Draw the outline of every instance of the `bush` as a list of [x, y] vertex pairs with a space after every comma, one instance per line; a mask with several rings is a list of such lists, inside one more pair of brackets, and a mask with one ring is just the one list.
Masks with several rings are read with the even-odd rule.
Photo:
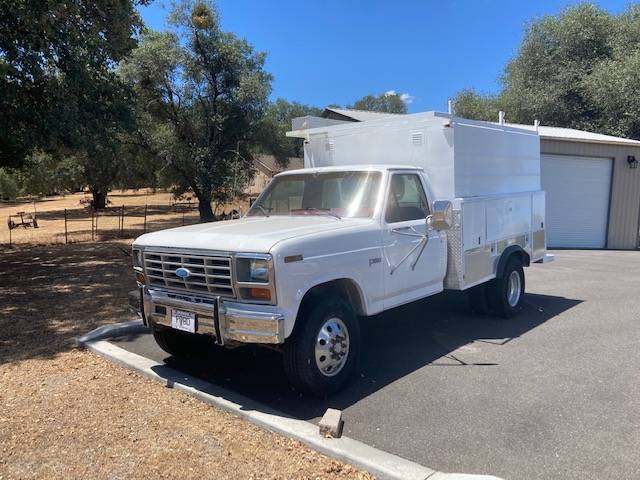
[[18, 195], [20, 189], [18, 183], [17, 178], [15, 174], [5, 169], [0, 168], [0, 198], [7, 200], [15, 200]]

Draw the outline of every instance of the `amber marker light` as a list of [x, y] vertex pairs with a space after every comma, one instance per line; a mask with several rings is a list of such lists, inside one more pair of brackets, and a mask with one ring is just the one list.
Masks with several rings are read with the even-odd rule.
[[271, 293], [269, 289], [263, 288], [256, 288], [254, 287], [249, 289], [249, 295], [251, 299], [265, 301], [270, 301], [271, 299]]

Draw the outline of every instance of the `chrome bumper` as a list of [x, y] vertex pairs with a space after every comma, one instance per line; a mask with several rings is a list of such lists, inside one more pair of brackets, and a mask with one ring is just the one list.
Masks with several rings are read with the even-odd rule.
[[199, 297], [188, 294], [175, 294], [162, 291], [151, 290], [141, 286], [143, 303], [139, 313], [145, 322], [171, 327], [172, 309], [178, 309], [196, 313], [196, 333], [209, 335], [215, 338], [217, 343], [223, 344], [227, 341], [234, 341], [246, 343], [255, 343], [278, 344], [284, 343], [284, 317], [281, 313], [256, 310], [257, 305], [242, 304], [226, 300], [220, 297], [212, 298]]

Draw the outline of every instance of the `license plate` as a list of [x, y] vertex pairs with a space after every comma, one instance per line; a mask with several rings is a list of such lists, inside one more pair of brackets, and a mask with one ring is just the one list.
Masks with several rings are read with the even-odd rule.
[[192, 333], [196, 333], [195, 332], [196, 313], [184, 311], [178, 310], [172, 310], [172, 315], [171, 324], [172, 328]]

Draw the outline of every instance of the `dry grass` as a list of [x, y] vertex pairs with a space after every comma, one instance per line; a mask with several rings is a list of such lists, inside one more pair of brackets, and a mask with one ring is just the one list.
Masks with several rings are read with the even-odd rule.
[[0, 412], [0, 479], [27, 478], [207, 478], [286, 479], [347, 478], [370, 479], [368, 474], [323, 456], [293, 441], [260, 429], [234, 416], [203, 404], [180, 392], [168, 389], [74, 347], [72, 338], [98, 325], [130, 318], [126, 310], [126, 293], [134, 286], [126, 241], [27, 248], [2, 252], [0, 258]]
[[[64, 196], [48, 197], [34, 201], [0, 202], [0, 245], [8, 246], [10, 233], [12, 244], [17, 246], [65, 243], [64, 211], [67, 210], [67, 238], [70, 243], [88, 241], [92, 240], [92, 212], [80, 201], [90, 199], [89, 194], [77, 193]], [[173, 197], [169, 192], [152, 192], [146, 189], [136, 190], [114, 191], [108, 197], [110, 203], [107, 209], [97, 213], [97, 233], [96, 240], [112, 239], [120, 235], [119, 224], [119, 217], [124, 206], [123, 238], [134, 238], [143, 233], [145, 226], [144, 217], [146, 204], [147, 210], [146, 231], [154, 231], [198, 222], [197, 204], [195, 209], [172, 208]], [[17, 228], [9, 232], [7, 221], [9, 215], [13, 215], [20, 211], [31, 213], [36, 212], [39, 228]], [[233, 209], [241, 209], [244, 213], [249, 205], [245, 202], [224, 206], [224, 211], [229, 212]]]

